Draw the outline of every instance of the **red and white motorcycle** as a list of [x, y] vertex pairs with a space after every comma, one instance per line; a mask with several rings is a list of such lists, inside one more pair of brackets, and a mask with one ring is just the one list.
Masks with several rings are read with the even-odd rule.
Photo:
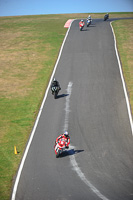
[[55, 142], [54, 148], [56, 156], [56, 158], [58, 158], [66, 148], [66, 144], [67, 144], [66, 140], [64, 138], [60, 138], [62, 139], [59, 139], [58, 143]]
[[80, 31], [82, 31], [84, 27], [85, 23], [84, 24], [83, 20], [79, 22], [79, 27]]

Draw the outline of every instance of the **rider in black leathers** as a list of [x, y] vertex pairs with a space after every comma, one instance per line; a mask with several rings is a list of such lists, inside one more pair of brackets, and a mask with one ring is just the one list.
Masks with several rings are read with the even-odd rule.
[[61, 89], [59, 82], [54, 78], [52, 83], [51, 86], [51, 90], [53, 95], [52, 87], [58, 87], [58, 90], [62, 90]]
[[109, 19], [109, 14], [107, 13], [104, 17], [104, 21], [108, 19]]

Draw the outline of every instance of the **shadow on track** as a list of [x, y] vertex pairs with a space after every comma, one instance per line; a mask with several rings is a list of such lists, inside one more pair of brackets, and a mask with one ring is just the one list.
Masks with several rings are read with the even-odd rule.
[[67, 151], [64, 151], [60, 156], [60, 158], [67, 157], [65, 156], [70, 156], [75, 154], [83, 152], [85, 150], [77, 150], [71, 149]]
[[56, 99], [62, 98], [68, 96], [70, 94], [60, 94], [62, 95], [58, 95]]
[[93, 24], [92, 24], [88, 27], [97, 27]]
[[85, 31], [90, 31], [88, 29], [84, 29], [80, 32]]

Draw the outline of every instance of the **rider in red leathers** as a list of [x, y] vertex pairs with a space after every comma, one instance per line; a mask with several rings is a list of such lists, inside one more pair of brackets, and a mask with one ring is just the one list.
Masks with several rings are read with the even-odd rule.
[[58, 142], [61, 138], [65, 139], [66, 143], [66, 148], [69, 148], [70, 140], [69, 134], [66, 130], [64, 133], [57, 137], [55, 142], [58, 143]]
[[83, 20], [82, 19], [79, 23], [79, 27], [83, 27], [85, 24]]

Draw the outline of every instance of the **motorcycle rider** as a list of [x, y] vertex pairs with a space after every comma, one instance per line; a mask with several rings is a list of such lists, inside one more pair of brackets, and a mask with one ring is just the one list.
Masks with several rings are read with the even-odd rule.
[[90, 25], [92, 21], [91, 16], [90, 14], [87, 19], [87, 25], [89, 23]]
[[92, 21], [91, 20], [91, 15], [89, 15], [88, 18], [88, 20]]
[[66, 148], [69, 148], [70, 141], [70, 137], [68, 132], [66, 130], [65, 132], [56, 138], [55, 144], [59, 142], [58, 141], [62, 138], [65, 139], [66, 143]]
[[108, 19], [109, 19], [109, 14], [108, 13], [106, 14]]
[[104, 18], [105, 20], [109, 19], [109, 14], [107, 14], [109, 13], [105, 14]]
[[81, 27], [85, 25], [84, 21], [82, 19], [79, 23], [79, 27]]
[[62, 90], [61, 89], [59, 82], [54, 78], [52, 83], [51, 86], [51, 90], [53, 95], [53, 91], [52, 88], [54, 87], [58, 87], [58, 90]]

